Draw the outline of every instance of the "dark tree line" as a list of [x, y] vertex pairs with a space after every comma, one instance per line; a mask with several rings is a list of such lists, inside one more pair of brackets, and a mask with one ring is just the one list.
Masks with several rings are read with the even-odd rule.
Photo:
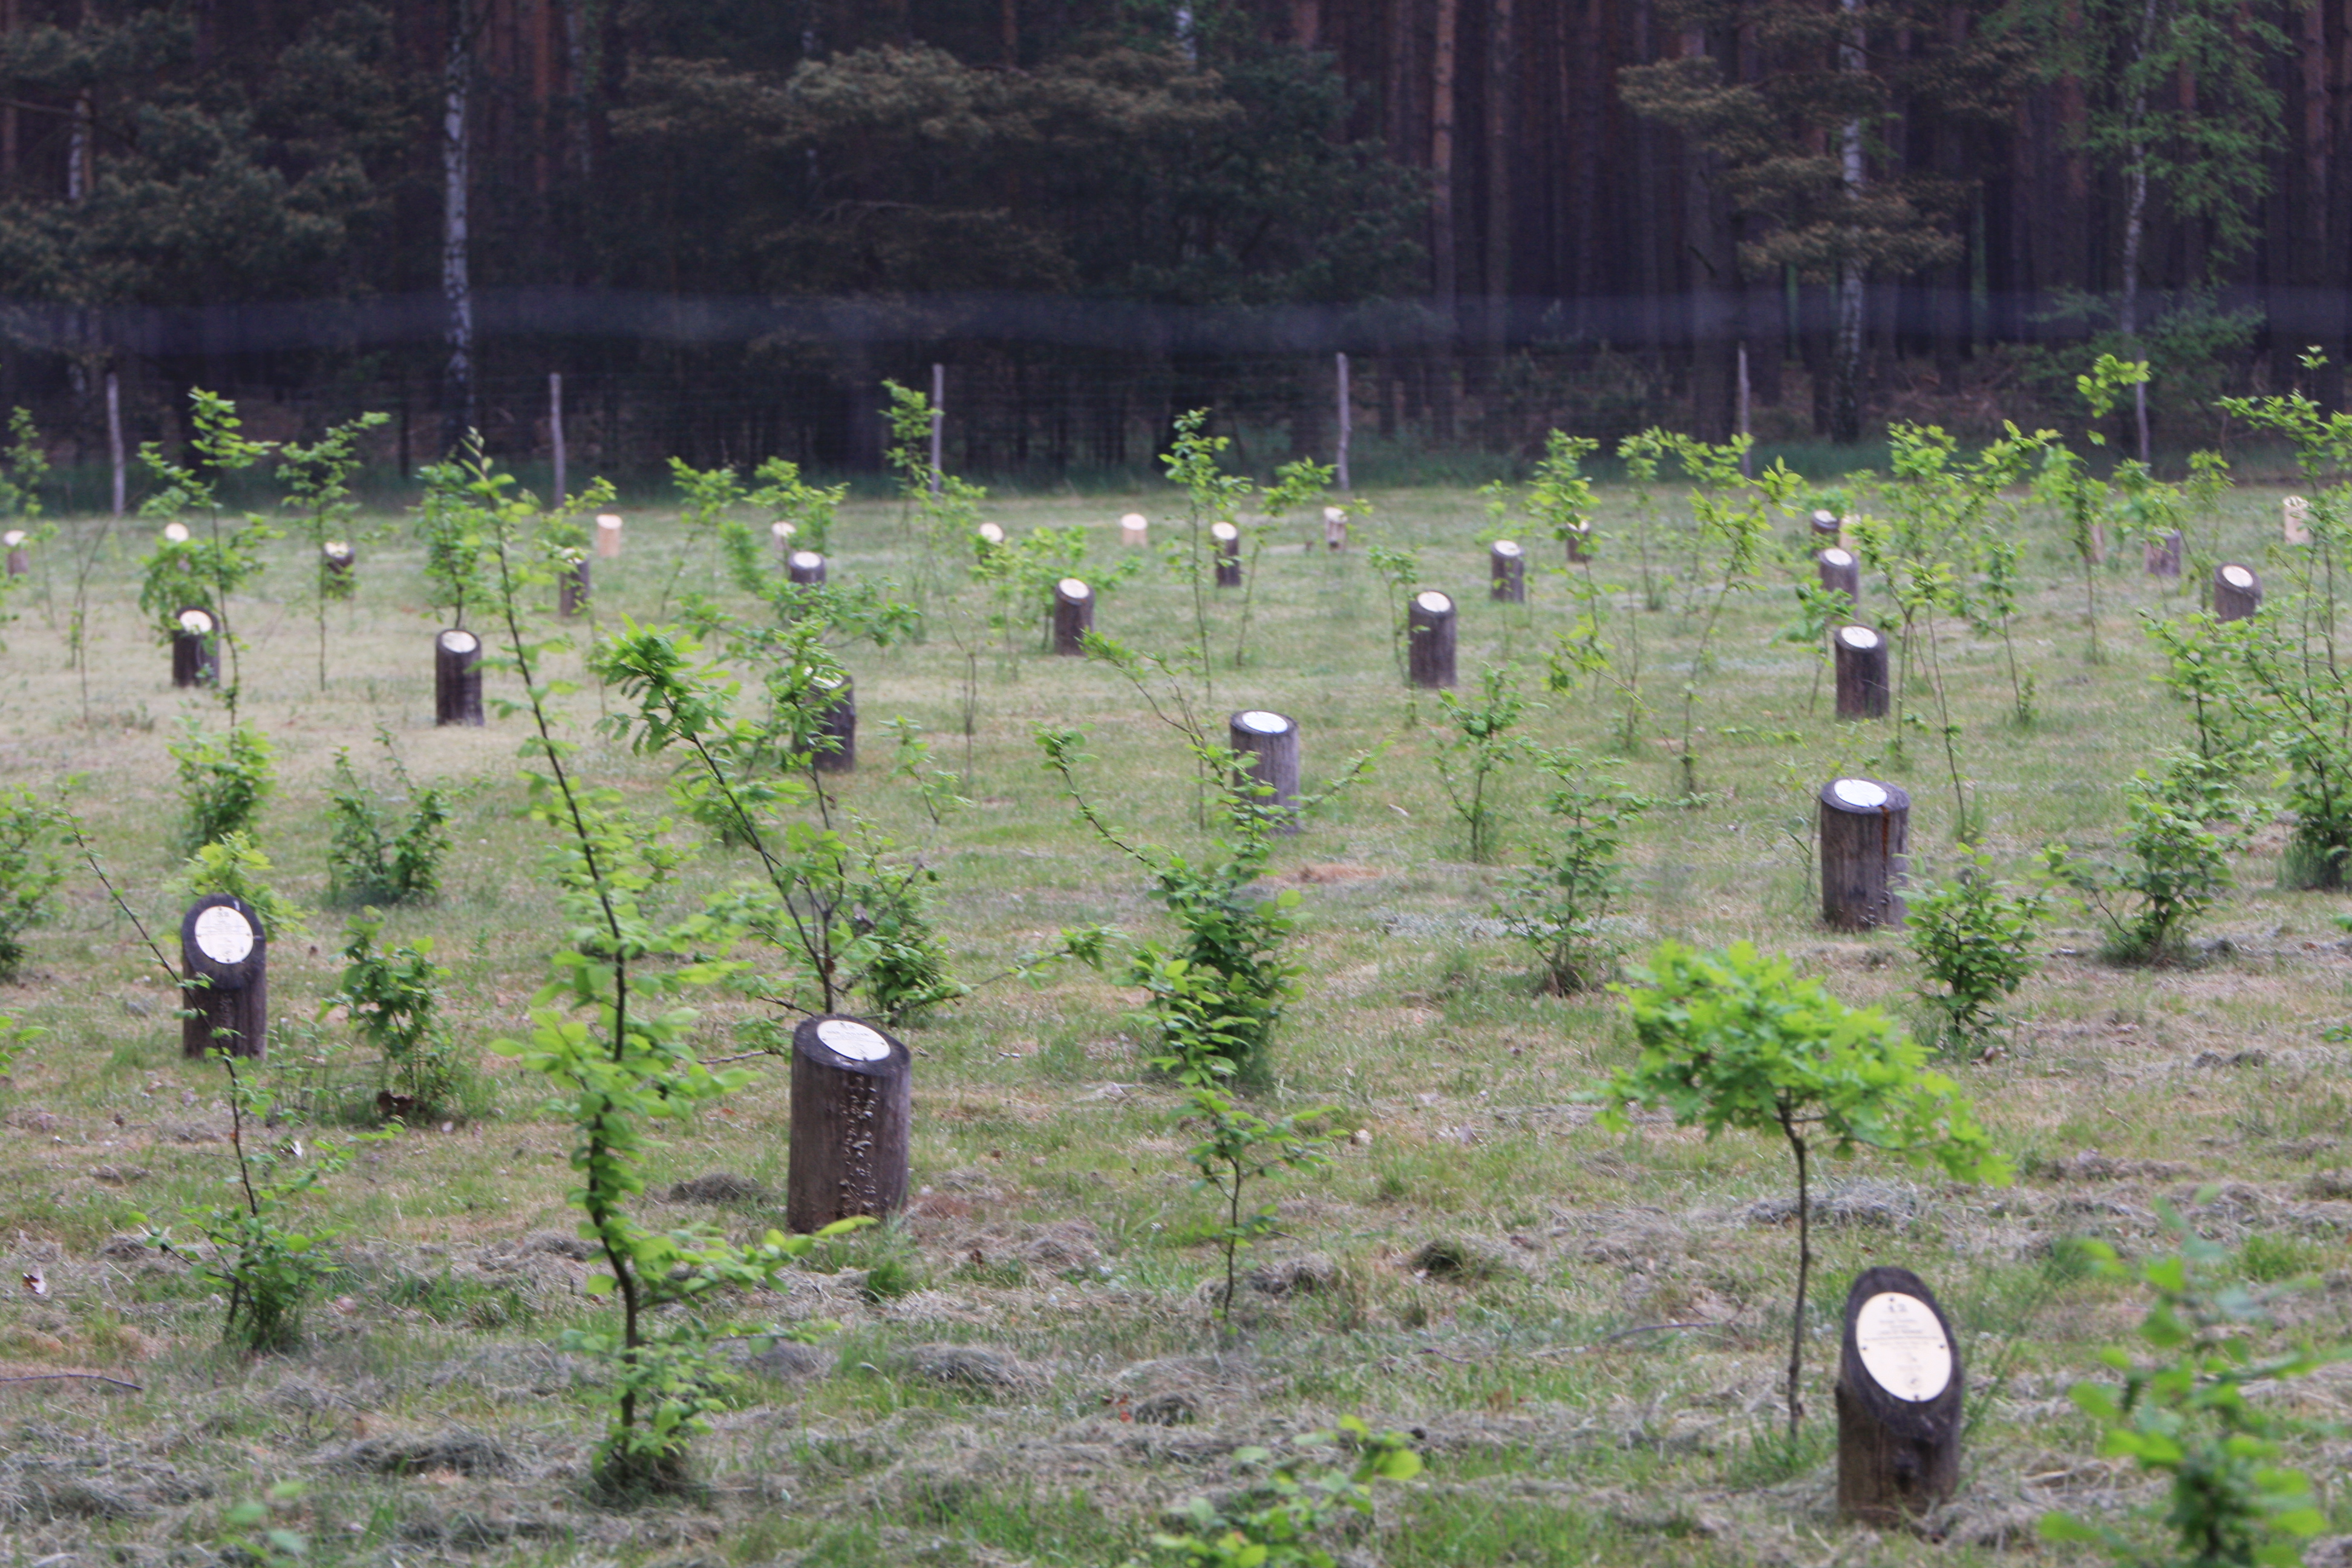
[[2215, 0], [0, 0], [0, 395], [94, 445], [111, 375], [139, 435], [172, 435], [186, 386], [223, 387], [309, 428], [363, 405], [396, 408], [399, 460], [423, 461], [467, 425], [515, 456], [547, 447], [549, 372], [562, 372], [575, 452], [609, 467], [677, 452], [705, 461], [783, 454], [853, 468], [877, 458], [879, 383], [942, 363], [965, 467], [1063, 468], [1142, 461], [1173, 408], [1213, 401], [1233, 427], [1281, 448], [1328, 447], [1335, 352], [1353, 357], [1358, 426], [1400, 440], [1523, 449], [1552, 423], [1602, 435], [1663, 417], [1717, 437], [1736, 427], [1850, 439], [1888, 415], [1925, 411], [1963, 425], [2046, 405], [2092, 351], [2116, 346], [2157, 362], [2146, 425], [2158, 441], [2206, 437], [2204, 401], [2232, 385], [2294, 382], [2306, 344], [2344, 359], [2352, 195], [2335, 153], [2352, 135], [2352, 0], [2298, 8]]

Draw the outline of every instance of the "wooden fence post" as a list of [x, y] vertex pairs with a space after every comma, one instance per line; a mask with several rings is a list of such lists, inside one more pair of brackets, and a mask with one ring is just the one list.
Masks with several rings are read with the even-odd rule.
[[2258, 575], [2249, 567], [2237, 563], [2227, 563], [2216, 568], [2213, 583], [2214, 613], [2218, 620], [2227, 622], [2250, 617], [2259, 610], [2263, 602], [2263, 590]]
[[562, 618], [573, 618], [585, 607], [593, 591], [590, 557], [577, 551], [566, 551], [565, 556], [566, 564], [559, 569], [558, 584], [559, 593], [558, 612]]
[[906, 1046], [863, 1021], [839, 1016], [819, 1016], [802, 1021], [793, 1031], [786, 1215], [790, 1229], [807, 1234], [841, 1219], [860, 1216], [884, 1217], [902, 1208], [907, 1197], [911, 1116], [911, 1060]]
[[622, 552], [624, 521], [622, 517], [613, 514], [600, 514], [595, 520], [595, 552], [600, 558], [617, 559]]
[[1525, 581], [1525, 554], [1521, 546], [1514, 541], [1496, 541], [1490, 547], [1490, 598], [1495, 602], [1524, 603], [1526, 598]]
[[1120, 544], [1128, 546], [1143, 546], [1149, 543], [1149, 520], [1143, 513], [1131, 512], [1123, 515], [1119, 521]]
[[176, 689], [218, 685], [220, 666], [216, 620], [209, 611], [200, 607], [187, 607], [179, 612], [172, 642], [173, 683]]
[[199, 1059], [216, 1049], [239, 1058], [260, 1058], [265, 1056], [268, 1032], [267, 942], [257, 913], [247, 903], [230, 895], [217, 894], [198, 899], [185, 913], [181, 929], [183, 964], [183, 1056]]
[[1412, 686], [1433, 689], [1451, 689], [1456, 684], [1457, 611], [1454, 601], [1445, 593], [1426, 589], [1414, 595], [1408, 608], [1409, 678]]
[[436, 636], [435, 661], [435, 711], [436, 726], [480, 726], [484, 724], [479, 638], [464, 628], [449, 628]]
[[1860, 584], [1858, 560], [1853, 552], [1841, 547], [1832, 545], [1819, 552], [1816, 556], [1818, 582], [1824, 591], [1842, 592], [1846, 595], [1850, 610], [1859, 604]]
[[854, 685], [846, 676], [823, 678], [816, 683], [820, 690], [828, 690], [834, 694], [823, 715], [819, 731], [835, 742], [831, 750], [819, 749], [814, 753], [812, 763], [817, 772], [831, 773], [853, 773], [856, 765], [856, 703]]
[[26, 576], [30, 569], [26, 546], [28, 536], [26, 530], [10, 530], [0, 535], [0, 545], [5, 545], [6, 552], [6, 576], [13, 578]]
[[1243, 571], [1240, 552], [1239, 529], [1233, 523], [1222, 521], [1213, 524], [1210, 531], [1214, 552], [1214, 583], [1218, 588], [1237, 587], [1242, 584]]
[[1235, 712], [1229, 718], [1229, 750], [1246, 758], [1244, 779], [1272, 789], [1272, 795], [1255, 797], [1264, 807], [1276, 815], [1271, 820], [1272, 832], [1295, 835], [1299, 829], [1297, 812], [1301, 773], [1299, 733], [1296, 721], [1283, 715], [1259, 709]]
[[1084, 657], [1084, 635], [1093, 628], [1095, 605], [1094, 591], [1083, 580], [1066, 576], [1055, 584], [1054, 616], [1054, 653], [1058, 656]]
[[1820, 814], [1819, 836], [1823, 921], [1836, 930], [1864, 930], [1881, 926], [1900, 927], [1905, 923], [1905, 908], [1895, 890], [1906, 870], [1909, 796], [1901, 787], [1859, 777], [1836, 778], [1819, 792]]
[[1885, 718], [1889, 711], [1891, 693], [1888, 652], [1885, 637], [1873, 627], [1856, 625], [1841, 626], [1832, 636], [1836, 688], [1836, 716], [1841, 719]]
[[1963, 1424], [1964, 1369], [1949, 1321], [1926, 1285], [1908, 1269], [1875, 1266], [1856, 1278], [1847, 1298], [1835, 1397], [1839, 1431], [1837, 1498], [1841, 1517], [1879, 1527], [1905, 1526], [1950, 1499], [1958, 1485]]
[[822, 553], [811, 550], [800, 550], [793, 552], [788, 561], [788, 578], [792, 584], [803, 585], [824, 584], [828, 579], [828, 562]]

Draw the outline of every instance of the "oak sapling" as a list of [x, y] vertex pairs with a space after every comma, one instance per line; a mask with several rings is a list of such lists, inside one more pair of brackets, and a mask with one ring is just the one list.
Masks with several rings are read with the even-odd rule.
[[1444, 721], [1433, 759], [1446, 796], [1466, 828], [1469, 857], [1474, 864], [1486, 863], [1497, 828], [1496, 797], [1507, 769], [1527, 755], [1526, 743], [1514, 733], [1529, 706], [1518, 692], [1514, 671], [1487, 665], [1482, 671], [1480, 696], [1465, 700], [1448, 689], [1437, 692]]
[[1594, 772], [1588, 762], [1576, 754], [1535, 748], [1536, 765], [1555, 782], [1542, 803], [1548, 822], [1528, 844], [1530, 865], [1509, 881], [1496, 910], [1509, 931], [1530, 947], [1539, 963], [1542, 990], [1564, 997], [1603, 984], [1622, 952], [1622, 942], [1612, 926], [1611, 910], [1623, 889], [1622, 845], [1634, 822], [1654, 802]]
[[271, 768], [274, 748], [265, 733], [249, 724], [233, 723], [224, 737], [209, 737], [192, 716], [182, 739], [166, 746], [173, 761], [183, 802], [182, 846], [192, 851], [239, 833], [251, 834], [263, 805], [276, 789]]
[[1802, 1417], [1802, 1357], [1810, 1269], [1810, 1162], [1817, 1145], [1842, 1158], [1866, 1147], [1917, 1166], [1939, 1166], [1954, 1178], [2007, 1184], [2011, 1173], [1951, 1080], [1925, 1068], [1926, 1051], [1877, 1009], [1853, 1009], [1829, 994], [1818, 981], [1799, 979], [1788, 960], [1763, 958], [1750, 943], [1738, 942], [1717, 956], [1666, 941], [1629, 984], [1616, 987], [1642, 1048], [1635, 1065], [1616, 1072], [1603, 1089], [1601, 1125], [1624, 1132], [1632, 1107], [1662, 1107], [1681, 1125], [1701, 1127], [1710, 1140], [1727, 1129], [1782, 1137], [1794, 1159], [1800, 1252], [1786, 1389], [1789, 1440], [1793, 1447]]
[[140, 509], [141, 516], [171, 521], [195, 519], [186, 541], [162, 540], [142, 563], [144, 574], [139, 604], [166, 644], [178, 628], [176, 616], [191, 606], [209, 611], [229, 657], [230, 679], [218, 689], [233, 726], [236, 723], [241, 694], [241, 642], [229, 609], [234, 597], [266, 569], [265, 545], [283, 536], [260, 515], [248, 513], [232, 522], [224, 517], [217, 487], [223, 479], [260, 464], [275, 448], [275, 444], [246, 437], [233, 401], [199, 388], [190, 391], [194, 465], [169, 461], [157, 443], [142, 443], [139, 457], [161, 486]]
[[349, 543], [360, 510], [350, 483], [364, 461], [357, 444], [364, 434], [389, 422], [389, 415], [368, 412], [329, 430], [310, 446], [289, 444], [280, 449], [278, 478], [288, 486], [287, 507], [299, 517], [302, 532], [310, 545], [314, 573], [314, 607], [318, 643], [318, 675], [320, 690], [327, 688], [327, 609], [331, 603], [350, 601], [356, 588], [356, 578], [348, 571], [335, 571], [327, 552], [331, 542]]
[[389, 733], [378, 731], [394, 779], [394, 790], [382, 793], [352, 768], [348, 748], [338, 748], [328, 788], [332, 831], [329, 849], [329, 902], [349, 905], [395, 904], [429, 900], [440, 890], [440, 863], [448, 847], [449, 798], [440, 786], [415, 787], [391, 745]]
[[375, 1106], [383, 1118], [432, 1122], [455, 1113], [466, 1079], [463, 1065], [441, 1019], [440, 1005], [450, 973], [432, 961], [433, 939], [379, 946], [384, 917], [371, 907], [350, 918], [341, 955], [347, 963], [337, 988], [321, 1005], [321, 1010], [341, 1006], [356, 1032], [378, 1051], [380, 1081]]
[[1921, 1001], [1937, 1015], [1938, 1042], [1971, 1057], [1982, 1056], [2005, 1021], [1998, 1009], [2002, 999], [2015, 993], [2038, 967], [2033, 952], [2051, 896], [2046, 888], [2019, 886], [1995, 878], [1990, 858], [1979, 850], [1954, 879], [1908, 895], [1906, 936], [1927, 975], [1941, 990], [1920, 992]]
[[1343, 1417], [1337, 1432], [1314, 1432], [1293, 1439], [1287, 1455], [1256, 1446], [1234, 1450], [1231, 1462], [1248, 1476], [1238, 1490], [1214, 1500], [1197, 1496], [1169, 1513], [1183, 1521], [1181, 1532], [1155, 1532], [1152, 1546], [1183, 1568], [1337, 1568], [1339, 1560], [1318, 1541], [1328, 1531], [1372, 1518], [1375, 1505], [1373, 1482], [1410, 1480], [1423, 1468], [1404, 1434], [1392, 1431], [1375, 1434], [1360, 1418]]
[[2186, 933], [2218, 904], [2234, 881], [2229, 858], [2250, 838], [2259, 815], [2238, 785], [2238, 757], [2179, 753], [2151, 770], [2140, 770], [2126, 786], [2127, 823], [2119, 843], [2123, 855], [2104, 864], [2084, 862], [2062, 842], [2046, 846], [2042, 855], [2049, 879], [2072, 890], [2109, 930], [2105, 955], [2118, 963], [2160, 965], [2179, 962], [2186, 955]]
[[26, 956], [25, 942], [28, 933], [55, 917], [55, 892], [67, 873], [62, 850], [66, 816], [58, 805], [41, 799], [23, 785], [0, 786], [0, 980], [16, 980]]

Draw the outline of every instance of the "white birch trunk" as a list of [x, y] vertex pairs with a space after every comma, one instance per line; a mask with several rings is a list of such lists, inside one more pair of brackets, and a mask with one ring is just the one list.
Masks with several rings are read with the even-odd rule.
[[[1832, 439], [1849, 443], [1861, 439], [1864, 327], [1864, 268], [1861, 258], [1850, 254], [1842, 262], [1839, 275], [1831, 425]], [[1850, 201], [1859, 202], [1866, 179], [1862, 122], [1857, 120], [1846, 122], [1842, 132], [1841, 177]], [[1839, 46], [1839, 68], [1842, 72], [1859, 74], [1866, 68], [1866, 37], [1861, 26], [1852, 27]], [[1851, 16], [1858, 13], [1861, 0], [1841, 0], [1842, 8]]]
[[448, 354], [445, 376], [445, 451], [456, 449], [474, 425], [474, 323], [469, 269], [469, 135], [472, 15], [469, 0], [453, 0], [445, 68], [442, 153], [445, 185], [442, 282], [447, 312], [446, 333]]

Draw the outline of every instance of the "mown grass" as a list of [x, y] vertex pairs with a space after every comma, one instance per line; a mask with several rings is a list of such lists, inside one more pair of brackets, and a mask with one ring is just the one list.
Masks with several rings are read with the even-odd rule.
[[[435, 936], [457, 1037], [480, 1057], [481, 1114], [371, 1146], [310, 1205], [347, 1259], [298, 1353], [245, 1362], [217, 1347], [217, 1309], [176, 1272], [101, 1247], [222, 1192], [218, 1069], [184, 1062], [152, 963], [85, 875], [0, 1008], [53, 1032], [16, 1069], [0, 1153], [0, 1237], [53, 1286], [0, 1313], [9, 1371], [111, 1370], [145, 1392], [52, 1384], [0, 1387], [0, 1507], [17, 1558], [93, 1551], [143, 1563], [214, 1538], [229, 1506], [291, 1477], [322, 1561], [1112, 1563], [1142, 1548], [1160, 1508], [1227, 1481], [1231, 1452], [1353, 1414], [1420, 1432], [1430, 1475], [1384, 1503], [1373, 1551], [1387, 1563], [1992, 1560], [2021, 1548], [2041, 1507], [2120, 1508], [2149, 1495], [2100, 1462], [2062, 1393], [2135, 1319], [2132, 1300], [2063, 1264], [2066, 1236], [2154, 1243], [2153, 1199], [2222, 1184], [2198, 1223], [2242, 1247], [2249, 1279], [2320, 1281], [2293, 1310], [2305, 1332], [2342, 1336], [2350, 1218], [2324, 1179], [2347, 1154], [2341, 1059], [2318, 1037], [2347, 1010], [2337, 898], [2276, 889], [2277, 828], [2259, 836], [2203, 965], [2148, 973], [2101, 965], [2087, 921], [2060, 917], [2007, 1052], [1958, 1071], [2023, 1180], [2006, 1194], [1955, 1187], [1868, 1156], [1824, 1173], [1863, 1217], [1818, 1228], [1806, 1440], [1792, 1455], [1777, 1435], [1795, 1237], [1749, 1207], [1789, 1191], [1781, 1149], [1643, 1121], [1624, 1138], [1598, 1131], [1583, 1097], [1630, 1049], [1606, 999], [1537, 995], [1527, 958], [1486, 923], [1506, 866], [1472, 866], [1429, 762], [1434, 704], [1397, 684], [1382, 594], [1361, 556], [1285, 548], [1261, 561], [1251, 662], [1231, 668], [1234, 611], [1222, 606], [1216, 709], [1268, 706], [1303, 721], [1310, 779], [1385, 744], [1371, 779], [1278, 849], [1273, 881], [1302, 890], [1304, 989], [1276, 1049], [1268, 1100], [1328, 1105], [1370, 1138], [1282, 1188], [1277, 1255], [1328, 1258], [1324, 1289], [1247, 1300], [1234, 1343], [1213, 1331], [1199, 1286], [1214, 1271], [1175, 1099], [1139, 1060], [1129, 993], [1085, 971], [997, 984], [917, 1027], [916, 1205], [902, 1227], [837, 1248], [776, 1297], [730, 1304], [730, 1328], [814, 1316], [843, 1324], [816, 1370], [750, 1375], [703, 1448], [700, 1503], [614, 1514], [580, 1490], [600, 1405], [551, 1343], [594, 1314], [572, 1262], [526, 1241], [571, 1229], [566, 1131], [487, 1043], [521, 1029], [559, 923], [514, 779], [520, 728], [432, 729], [428, 612], [405, 531], [388, 516], [363, 548], [357, 604], [332, 611], [331, 685], [317, 689], [304, 567], [287, 549], [247, 603], [248, 706], [281, 750], [262, 837], [311, 927], [272, 949], [276, 1079], [329, 1123], [373, 1091], [368, 1063], [318, 1005], [335, 979], [321, 785], [335, 751], [388, 729], [416, 779], [467, 782], [443, 898], [392, 915], [387, 937]], [[1076, 827], [1037, 764], [1033, 725], [1092, 725], [1087, 784], [1111, 816], [1153, 841], [1196, 846], [1188, 761], [1108, 670], [1020, 648], [983, 660], [976, 734], [957, 733], [954, 652], [941, 639], [885, 650], [853, 646], [867, 761], [842, 795], [940, 869], [942, 921], [964, 973], [988, 975], [1079, 921], [1158, 929], [1133, 866]], [[1917, 976], [1896, 936], [1832, 937], [1814, 924], [1801, 847], [1812, 789], [1838, 771], [1874, 771], [1912, 784], [1916, 867], [1950, 868], [1953, 808], [1919, 738], [1898, 772], [1883, 727], [1841, 726], [1809, 700], [1809, 655], [1775, 640], [1792, 606], [1781, 575], [1742, 602], [1700, 698], [1702, 804], [1657, 810], [1633, 837], [1631, 915], [1644, 932], [1788, 950], [1850, 1000], [1902, 1007]], [[2120, 823], [2122, 779], [2186, 734], [2130, 622], [2184, 604], [2120, 552], [2105, 583], [2107, 663], [2090, 665], [2073, 561], [2038, 519], [2020, 642], [2041, 681], [2042, 721], [2012, 725], [1998, 647], [1964, 637], [1948, 650], [1965, 756], [2005, 867], [2057, 836], [2095, 850]], [[185, 712], [218, 723], [211, 700], [181, 697], [133, 612], [135, 527], [105, 560], [88, 721], [58, 638], [62, 552], [46, 553], [0, 664], [0, 769], [73, 796], [136, 907], [164, 931], [173, 806], [163, 744]], [[1918, 1269], [1960, 1324], [1978, 1402], [1964, 1500], [1948, 1544], [1836, 1535], [1828, 1440], [1838, 1303], [1853, 1273], [1881, 1261]], [[788, 1106], [782, 1068], [656, 1144], [648, 1210], [749, 1229], [781, 1222]], [[1486, 603], [1478, 497], [1434, 489], [1378, 494], [1372, 526], [1462, 602], [1464, 674], [1508, 653], [1534, 686], [1569, 603], [1542, 572], [1525, 612]], [[624, 559], [598, 564], [599, 621], [650, 613], [683, 546], [671, 517], [633, 511]], [[886, 774], [889, 715], [919, 721], [976, 804], [941, 829]], [[1612, 755], [1605, 703], [1545, 694], [1529, 732], [1603, 756], [1639, 789], [1672, 791], [1668, 748]], [[511, 1458], [503, 1474], [352, 1470], [353, 1444], [483, 1432]], [[1158, 567], [1103, 598], [1101, 629], [1172, 653], [1187, 619], [1179, 587]], [[587, 772], [657, 814], [663, 773], [594, 737], [613, 697], [588, 687], [567, 700]], [[1083, 523], [1107, 563], [1122, 510], [1172, 511], [1158, 495], [1023, 500], [991, 510], [1009, 529]], [[835, 569], [842, 578], [904, 574], [897, 510], [860, 503], [844, 516]], [[1017, 1387], [943, 1386], [909, 1370], [914, 1345], [985, 1342], [1022, 1363]], [[1653, 703], [1674, 702], [1688, 640], [1673, 610], [1644, 616]], [[718, 1209], [666, 1204], [670, 1183], [725, 1169], [780, 1195]], [[2224, 548], [2257, 561], [2277, 526], [2273, 491], [2234, 498]], [[1540, 825], [1528, 781], [1504, 785], [1507, 861]], [[674, 909], [740, 872], [707, 847], [678, 874]], [[714, 1003], [698, 1039], [723, 1055], [746, 1011]], [[1193, 1418], [1165, 1426], [1129, 1417], [1149, 1398], [1181, 1394]], [[1473, 1247], [1477, 1268], [1416, 1268], [1429, 1242]], [[2340, 1415], [2326, 1381], [2294, 1407], [2317, 1422]]]

